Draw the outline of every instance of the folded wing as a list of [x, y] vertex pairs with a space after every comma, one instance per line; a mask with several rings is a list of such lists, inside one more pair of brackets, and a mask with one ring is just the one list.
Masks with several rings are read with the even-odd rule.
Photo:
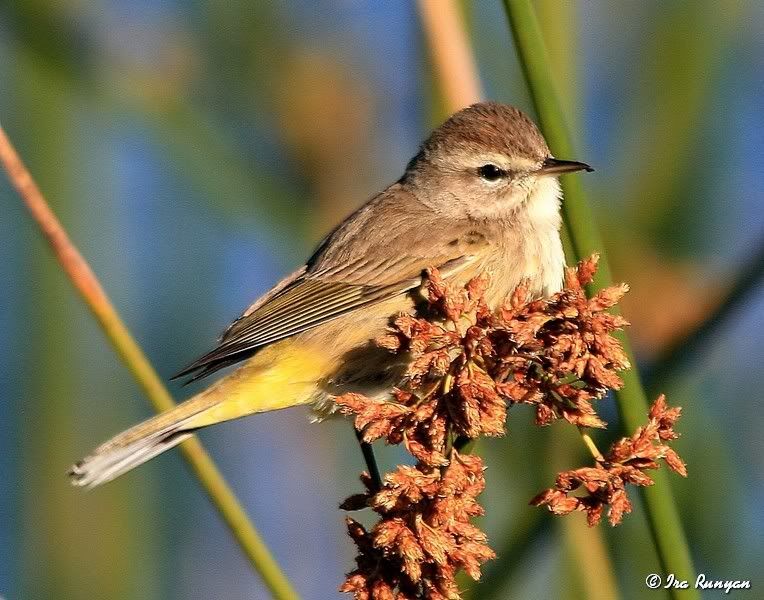
[[[486, 243], [483, 237], [473, 232], [466, 233], [458, 228], [444, 227], [431, 231], [413, 230], [402, 227], [389, 228], [386, 235], [375, 234], [376, 229], [369, 223], [370, 211], [368, 205], [347, 221], [323, 242], [311, 260], [302, 268], [288, 277], [251, 307], [226, 330], [218, 346], [181, 371], [175, 377], [190, 375], [192, 381], [247, 358], [264, 346], [315, 327], [368, 305], [378, 303], [407, 292], [421, 285], [423, 271], [429, 267], [438, 267], [446, 277], [462, 269], [474, 260], [479, 249]], [[410, 244], [401, 245], [401, 236], [411, 236]], [[400, 252], [394, 253], [380, 244], [401, 248]]]

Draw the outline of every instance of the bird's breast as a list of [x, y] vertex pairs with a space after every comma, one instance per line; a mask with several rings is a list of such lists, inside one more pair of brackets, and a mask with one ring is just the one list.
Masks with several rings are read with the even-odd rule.
[[535, 297], [549, 296], [561, 289], [564, 272], [565, 260], [558, 231], [554, 228], [547, 231], [532, 230], [519, 234], [515, 233], [507, 236], [476, 266], [476, 273], [481, 272], [487, 274], [490, 279], [485, 299], [492, 308], [496, 308], [509, 296], [522, 281], [527, 280], [531, 294]]

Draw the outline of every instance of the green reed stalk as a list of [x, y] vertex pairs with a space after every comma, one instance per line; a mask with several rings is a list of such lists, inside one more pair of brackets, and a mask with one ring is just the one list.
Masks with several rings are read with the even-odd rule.
[[[468, 105], [483, 100], [483, 94], [475, 57], [469, 41], [465, 16], [456, 0], [419, 0], [418, 4], [422, 26], [440, 96], [439, 106], [443, 108], [446, 114], [450, 114]], [[493, 597], [503, 589], [518, 561], [530, 548], [529, 540], [535, 539], [535, 535], [526, 535], [533, 529], [547, 530], [542, 524], [548, 524], [550, 520], [546, 514], [535, 511], [526, 511], [523, 515], [527, 527], [521, 525], [512, 532], [499, 549], [496, 563], [487, 567], [484, 580], [473, 591], [481, 597]], [[619, 597], [617, 586], [609, 557], [604, 557], [600, 568], [600, 587], [613, 598]], [[598, 549], [604, 550], [604, 543], [598, 530], [570, 534], [580, 540], [582, 535]], [[566, 226], [561, 233], [566, 256], [573, 254], [570, 237]], [[579, 568], [580, 576], [583, 581], [591, 579], [592, 573]], [[574, 526], [566, 522], [562, 524], [563, 531], [573, 531]]]
[[[531, 0], [503, 0], [516, 48], [545, 138], [554, 154], [562, 158], [574, 158], [573, 144], [565, 122], [559, 98], [555, 90], [545, 46]], [[643, 498], [653, 540], [664, 573], [672, 573], [679, 579], [694, 580], [694, 570], [689, 549], [665, 471], [661, 470], [654, 473], [655, 486], [643, 488]], [[601, 256], [600, 266], [593, 285], [598, 288], [611, 284], [611, 277], [602, 242], [591, 208], [586, 199], [579, 178], [565, 178], [563, 182], [564, 195], [563, 214], [568, 227], [576, 260], [598, 251]], [[642, 425], [648, 410], [648, 403], [636, 367], [622, 373], [625, 386], [615, 394], [620, 415], [626, 428], [632, 430]], [[625, 334], [620, 337], [633, 365], [633, 354], [628, 338]], [[683, 597], [700, 598], [696, 590], [683, 590]]]
[[[157, 411], [169, 410], [176, 404], [156, 372], [122, 320], [87, 262], [74, 245], [19, 156], [4, 130], [0, 126], [0, 162], [7, 172], [10, 181], [18, 192], [54, 253], [60, 265], [89, 308], [112, 345]], [[210, 457], [196, 438], [191, 438], [180, 446], [183, 455], [236, 540], [274, 598], [281, 600], [292, 600], [298, 597], [234, 494]]]

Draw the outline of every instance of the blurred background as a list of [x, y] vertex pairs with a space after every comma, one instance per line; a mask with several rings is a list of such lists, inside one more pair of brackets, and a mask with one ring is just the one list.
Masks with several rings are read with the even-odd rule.
[[[0, 3], [0, 120], [136, 337], [164, 378], [211, 347], [217, 335], [244, 307], [307, 257], [314, 245], [339, 220], [398, 176], [431, 127], [445, 116], [416, 4], [403, 1], [103, 1], [20, 0]], [[689, 463], [689, 479], [670, 478], [698, 568], [710, 578], [749, 579], [760, 588], [764, 509], [763, 419], [764, 243], [764, 4], [751, 1], [587, 2], [536, 2], [578, 145], [578, 158], [596, 167], [583, 181], [599, 217], [616, 280], [632, 284], [624, 304], [651, 399], [661, 390], [685, 410], [677, 450]], [[266, 592], [175, 451], [90, 494], [70, 488], [64, 475], [69, 464], [106, 438], [150, 414], [148, 404], [56, 264], [3, 173], [0, 186], [0, 598], [264, 599]], [[484, 525], [500, 558], [486, 566], [484, 584], [464, 583], [471, 598], [642, 597], [645, 574], [658, 571], [640, 506], [620, 527], [586, 530], [580, 514], [560, 520], [526, 504], [559, 470], [587, 463], [573, 427], [533, 428], [530, 411], [513, 409], [507, 437], [480, 444], [488, 466]], [[355, 555], [336, 505], [357, 489], [361, 457], [347, 422], [310, 426], [304, 409], [292, 409], [219, 426], [201, 436], [300, 594], [309, 599], [331, 599]], [[486, 96], [532, 110], [500, 1], [485, 1], [466, 7], [466, 18]], [[600, 405], [612, 428], [597, 437], [602, 446], [621, 432], [612, 399]], [[395, 450], [381, 450], [383, 467], [404, 459]], [[171, 385], [178, 399], [194, 391]]]

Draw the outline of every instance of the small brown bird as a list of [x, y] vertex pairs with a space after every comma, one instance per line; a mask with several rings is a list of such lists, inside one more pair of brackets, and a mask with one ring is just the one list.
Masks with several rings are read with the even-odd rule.
[[350, 390], [372, 396], [386, 395], [405, 369], [398, 357], [376, 347], [372, 341], [383, 332], [394, 314], [413, 313], [425, 268], [437, 267], [446, 279], [462, 284], [481, 272], [491, 276], [486, 298], [494, 306], [508, 296], [523, 278], [537, 295], [548, 295], [561, 288], [564, 260], [560, 237], [560, 190], [557, 175], [591, 168], [587, 164], [553, 158], [544, 139], [532, 121], [517, 108], [486, 101], [457, 112], [431, 134], [400, 179], [352, 214], [321, 242], [311, 259], [253, 304], [227, 328], [217, 347], [179, 373], [197, 379], [239, 362], [240, 366], [205, 390], [172, 409], [119, 434], [72, 467], [70, 475], [74, 485], [94, 487], [112, 479], [181, 442], [202, 427], [251, 414], [303, 404], [311, 405], [319, 418], [333, 411], [332, 397]]

